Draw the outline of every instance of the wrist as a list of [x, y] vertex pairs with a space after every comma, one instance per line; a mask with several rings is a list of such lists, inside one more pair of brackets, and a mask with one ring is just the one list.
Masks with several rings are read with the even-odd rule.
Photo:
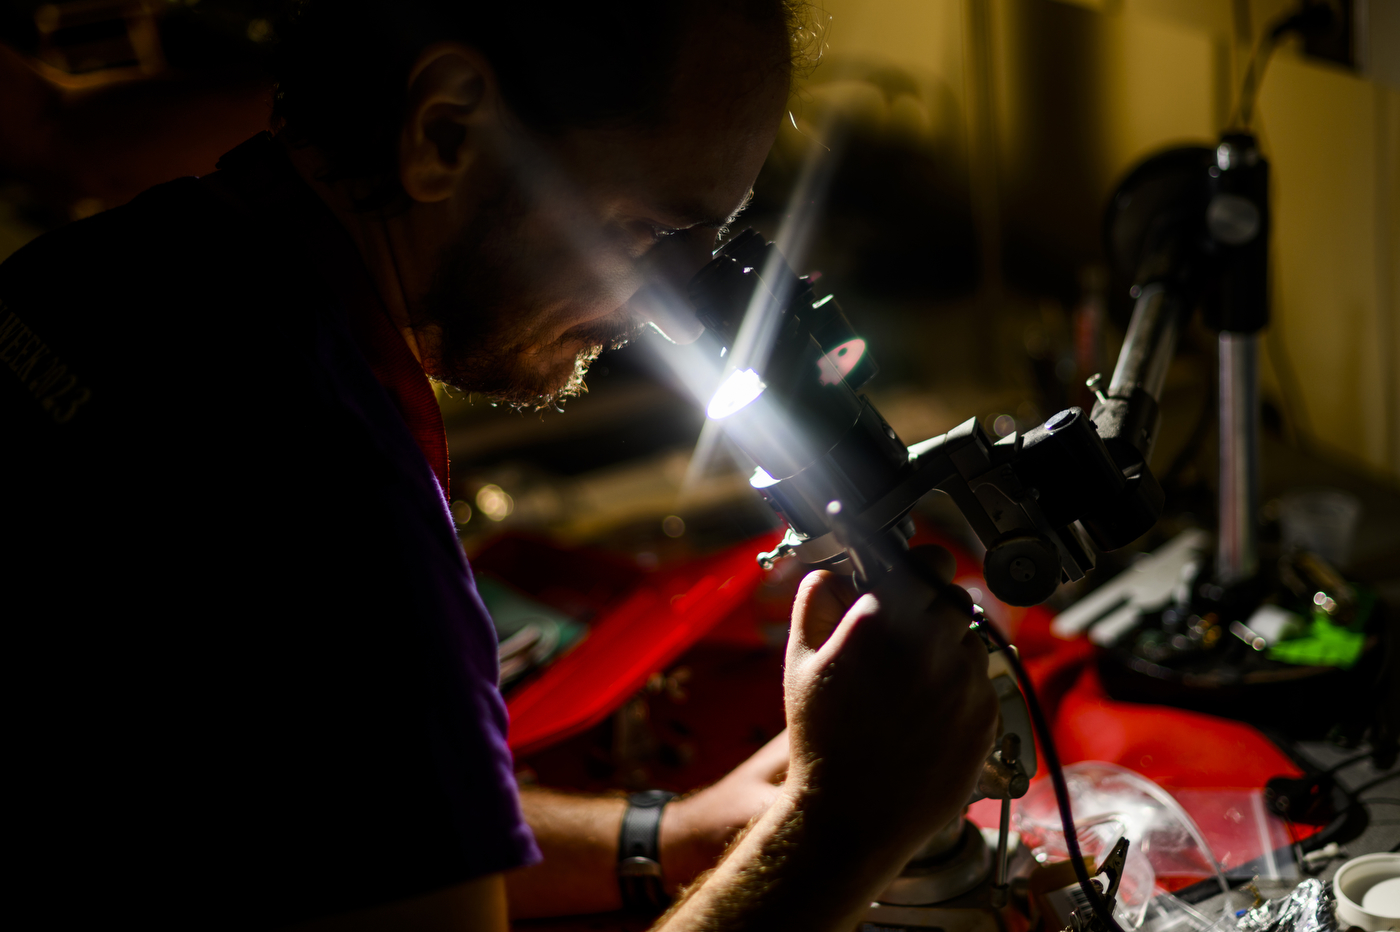
[[897, 852], [907, 847], [912, 851], [923, 838], [908, 817], [910, 806], [898, 786], [884, 786], [877, 789], [838, 779], [821, 779], [822, 775], [808, 772], [783, 785], [781, 797], [786, 813], [801, 813], [805, 836], [812, 839], [830, 854], [838, 856], [843, 852], [862, 852], [861, 857], [873, 863], [888, 855], [902, 865]]
[[617, 853], [617, 870], [618, 886], [624, 908], [632, 913], [654, 915], [664, 910], [671, 900], [664, 886], [660, 842], [660, 827], [666, 811], [675, 794], [658, 789], [630, 795], [621, 821]]
[[674, 895], [701, 874], [714, 867], [742, 826], [731, 825], [706, 809], [710, 802], [703, 792], [677, 799], [665, 808], [660, 829], [661, 862], [665, 887], [668, 893]]
[[796, 788], [779, 794], [698, 891], [671, 918], [678, 929], [718, 909], [738, 921], [738, 926], [760, 928], [775, 926], [822, 929], [854, 928], [873, 895], [902, 865], [887, 866], [885, 853], [851, 841], [837, 821], [808, 818], [817, 795], [805, 789]]
[[705, 868], [695, 869], [696, 861], [697, 835], [692, 818], [693, 796], [675, 799], [663, 809], [658, 836], [663, 882], [666, 892], [672, 895]]

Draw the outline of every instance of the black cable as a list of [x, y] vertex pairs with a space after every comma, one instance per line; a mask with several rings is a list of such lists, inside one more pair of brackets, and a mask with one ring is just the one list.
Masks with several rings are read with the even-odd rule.
[[1125, 932], [1114, 918], [1105, 899], [1091, 882], [1077, 838], [1077, 831], [1074, 825], [1067, 786], [1053, 738], [1029, 677], [1008, 641], [994, 625], [984, 619], [979, 619], [979, 626], [1004, 654], [1020, 685], [1050, 773], [1072, 866], [1080, 886], [1098, 917], [1109, 932]]
[[1290, 32], [1296, 31], [1304, 35], [1322, 32], [1332, 25], [1333, 13], [1327, 4], [1305, 4], [1297, 12], [1286, 15], [1275, 21], [1255, 48], [1244, 75], [1236, 110], [1230, 121], [1231, 125], [1239, 130], [1248, 131], [1253, 120], [1254, 107], [1263, 76], [1278, 41]]
[[966, 591], [957, 585], [933, 578], [920, 568], [905, 560], [906, 551], [895, 551], [885, 537], [867, 535], [861, 527], [843, 516], [838, 499], [828, 506], [832, 530], [838, 542], [846, 551], [855, 571], [854, 577], [861, 589], [869, 591], [872, 572], [878, 568], [881, 573], [902, 562], [917, 577], [923, 579], [935, 589], [944, 589], [951, 604], [964, 606], [972, 628], [994, 644], [1004, 653], [1021, 689], [1050, 774], [1072, 867], [1082, 891], [1107, 932], [1125, 932], [1112, 916], [1112, 910], [1090, 879], [1078, 841], [1069, 800], [1068, 790], [1054, 741], [1030, 679], [1009, 641], [975, 607]]
[[[1393, 771], [1363, 784], [1355, 789], [1349, 790], [1337, 783], [1332, 784], [1346, 800], [1346, 804], [1327, 825], [1313, 835], [1295, 843], [1295, 858], [1301, 859], [1299, 853], [1317, 850], [1336, 839], [1338, 835], [1347, 830], [1351, 820], [1358, 817], [1362, 819], [1362, 831], [1371, 817], [1365, 805], [1372, 802], [1387, 802], [1400, 805], [1400, 800], [1382, 798], [1362, 799], [1361, 794], [1373, 787], [1400, 776], [1400, 771]], [[1329, 776], [1342, 767], [1347, 765], [1348, 761], [1343, 761], [1321, 776]]]

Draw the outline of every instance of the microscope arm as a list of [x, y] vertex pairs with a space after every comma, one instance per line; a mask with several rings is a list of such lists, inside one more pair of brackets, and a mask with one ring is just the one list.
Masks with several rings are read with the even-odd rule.
[[[1148, 464], [1160, 422], [1158, 401], [1183, 318], [1183, 302], [1161, 285], [1151, 285], [1140, 294], [1111, 382], [1088, 417], [1078, 407], [1061, 411], [1036, 428], [992, 441], [973, 417], [947, 433], [908, 448], [910, 469], [898, 484], [859, 517], [869, 529], [895, 526], [921, 496], [936, 488], [952, 498], [987, 551], [984, 567], [989, 588], [1005, 603], [1033, 605], [1049, 597], [1060, 582], [1081, 579], [1094, 565], [1086, 535], [1101, 552], [1119, 549], [1150, 529], [1162, 512], [1164, 495]], [[818, 563], [842, 551], [831, 535], [792, 544], [805, 562]]]

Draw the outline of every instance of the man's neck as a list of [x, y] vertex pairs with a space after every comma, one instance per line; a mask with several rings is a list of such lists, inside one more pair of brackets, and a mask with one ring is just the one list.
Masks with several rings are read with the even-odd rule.
[[312, 146], [295, 147], [287, 146], [286, 151], [296, 171], [332, 212], [355, 244], [385, 308], [415, 358], [422, 364], [422, 356], [416, 333], [411, 326], [411, 302], [427, 293], [430, 275], [424, 267], [424, 259], [438, 255], [436, 243], [424, 241], [432, 238], [411, 221], [409, 211], [394, 217], [354, 209], [352, 196], [345, 182], [328, 183], [319, 179], [324, 172], [325, 158]]

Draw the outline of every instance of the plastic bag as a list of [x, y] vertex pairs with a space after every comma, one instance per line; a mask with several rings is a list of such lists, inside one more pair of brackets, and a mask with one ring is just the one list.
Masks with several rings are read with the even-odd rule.
[[[1126, 865], [1117, 895], [1115, 918], [1126, 928], [1141, 928], [1151, 899], [1174, 878], [1216, 877], [1223, 891], [1229, 890], [1224, 876], [1200, 830], [1183, 808], [1160, 786], [1134, 772], [1111, 763], [1086, 761], [1063, 768], [1082, 853], [1098, 863], [1120, 837], [1127, 837], [1130, 843]], [[1062, 825], [1050, 780], [1038, 782], [1016, 807], [1015, 819], [1023, 842], [1039, 863], [1069, 859]]]

